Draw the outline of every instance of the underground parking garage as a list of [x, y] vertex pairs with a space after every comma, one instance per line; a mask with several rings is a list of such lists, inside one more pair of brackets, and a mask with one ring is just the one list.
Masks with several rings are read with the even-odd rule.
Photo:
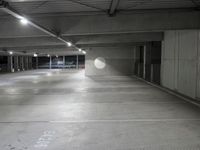
[[0, 150], [107, 150], [200, 150], [200, 42], [200, 13], [200, 0], [144, 0], [140, 1], [130, 0], [25, 0], [0, 0]]

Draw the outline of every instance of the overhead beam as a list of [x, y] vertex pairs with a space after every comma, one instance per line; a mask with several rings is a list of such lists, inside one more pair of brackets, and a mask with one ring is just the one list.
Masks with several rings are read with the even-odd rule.
[[97, 43], [85, 44], [80, 44], [77, 46], [83, 47], [81, 48], [85, 48], [100, 47], [127, 47], [140, 46], [145, 45], [145, 42], [127, 42], [125, 43], [99, 43], [101, 44]]
[[[93, 44], [101, 44], [118, 43], [137, 42], [156, 41], [162, 41], [163, 39], [163, 33], [161, 32], [152, 32], [148, 33], [138, 33], [130, 34], [104, 35], [96, 35], [76, 36], [65, 36], [62, 38], [67, 39], [73, 39], [73, 42], [77, 45], [81, 45], [88, 44], [86, 45]], [[25, 37], [23, 38], [1, 38], [0, 41], [0, 47], [8, 48], [9, 47], [18, 47], [33, 46], [37, 46], [50, 45], [48, 46], [55, 45], [63, 45], [63, 43], [51, 37]]]
[[[36, 46], [24, 46], [10, 47], [4, 48], [4, 50], [8, 50], [17, 51], [15, 50], [20, 51], [35, 51], [40, 50], [55, 51], [59, 51], [57, 50], [64, 51], [74, 51], [74, 49], [69, 47], [67, 47], [64, 45], [40, 45]], [[1, 47], [0, 49], [2, 49]]]
[[[75, 39], [75, 40], [77, 44], [93, 44], [110, 43], [124, 43], [139, 42], [156, 41], [162, 41], [163, 39], [163, 33], [161, 32], [147, 32], [149, 33], [144, 33], [120, 34], [102, 35], [94, 35], [80, 36], [80, 40], [78, 35], [70, 38]], [[84, 38], [81, 38], [82, 37]]]
[[110, 6], [109, 11], [108, 12], [110, 16], [113, 16], [115, 14], [120, 0], [112, 0]]
[[[69, 51], [64, 50], [60, 50], [59, 48], [59, 50], [55, 50], [41, 49], [37, 49], [34, 51], [29, 51], [28, 49], [26, 53], [25, 53], [21, 50], [17, 50], [17, 48], [14, 52], [13, 50], [14, 54], [12, 55], [21, 55], [19, 56], [24, 55], [33, 56], [34, 53], [38, 53], [40, 57], [41, 56], [46, 56], [47, 58], [47, 54], [50, 54], [51, 56], [62, 55], [82, 55], [82, 53], [78, 51], [70, 50], [72, 51], [67, 50]], [[0, 49], [0, 55], [9, 55], [7, 51], [1, 51]]]
[[[74, 51], [74, 49], [67, 47], [66, 47], [63, 45], [44, 45], [42, 46], [33, 46], [17, 47], [12, 47], [4, 48], [4, 50], [10, 51], [10, 50], [14, 51], [27, 52], [37, 52], [41, 53], [45, 52], [43, 53], [54, 52], [59, 52], [57, 51], [61, 52]], [[95, 43], [97, 44], [81, 44], [77, 46], [81, 46], [83, 49], [87, 49], [93, 47], [129, 47], [145, 45], [146, 42], [132, 42], [130, 43], [106, 43], [102, 44], [104, 43], [99, 44]], [[0, 49], [1, 51], [1, 47]]]
[[[148, 32], [155, 32], [168, 30], [191, 29], [200, 29], [200, 11], [178, 11], [177, 12], [171, 11], [162, 12], [158, 13], [153, 11], [148, 13], [125, 13], [121, 14], [121, 13], [114, 17], [109, 17], [106, 15], [101, 14], [99, 15], [86, 15], [68, 16], [57, 14], [59, 15], [52, 15], [44, 16], [43, 15], [31, 17], [35, 20], [40, 24], [45, 26], [51, 29], [59, 29], [62, 36], [82, 35], [111, 34], [127, 33]], [[45, 34], [41, 32], [35, 32], [35, 30], [28, 30], [27, 27], [22, 26], [11, 18], [0, 18], [0, 22], [1, 26], [0, 31], [0, 38], [9, 37], [24, 37], [41, 36], [45, 36]]]

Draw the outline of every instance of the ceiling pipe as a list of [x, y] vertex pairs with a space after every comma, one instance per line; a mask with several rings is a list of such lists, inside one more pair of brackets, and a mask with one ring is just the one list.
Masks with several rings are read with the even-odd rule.
[[79, 48], [75, 45], [73, 44], [69, 41], [67, 41], [59, 35], [54, 32], [53, 31], [46, 28], [36, 23], [31, 20], [28, 19], [25, 15], [21, 14], [15, 10], [11, 7], [10, 8], [9, 3], [3, 0], [0, 0], [0, 10], [1, 10], [7, 13], [20, 20], [23, 19], [27, 19], [28, 23], [29, 24], [34, 27], [43, 32], [53, 37], [66, 44], [69, 46], [69, 45], [74, 47], [74, 48], [78, 50]]

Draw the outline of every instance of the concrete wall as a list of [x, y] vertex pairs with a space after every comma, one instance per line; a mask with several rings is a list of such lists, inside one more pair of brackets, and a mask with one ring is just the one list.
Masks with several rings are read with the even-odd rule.
[[163, 86], [176, 91], [187, 96], [194, 98], [200, 98], [200, 90], [199, 86], [200, 80], [200, 71], [199, 73], [200, 61], [199, 57], [200, 51], [200, 43], [199, 39], [200, 31], [198, 30], [184, 30], [182, 31], [166, 31], [164, 36], [164, 40], [162, 46], [162, 56], [161, 77], [161, 83]]
[[[133, 71], [133, 48], [131, 47], [94, 47], [96, 48], [92, 48], [88, 51], [87, 52], [86, 59], [85, 74], [88, 76], [109, 75], [113, 76], [118, 75], [131, 75]], [[95, 65], [95, 59], [100, 57], [105, 59], [105, 67], [101, 69], [98, 69]]]

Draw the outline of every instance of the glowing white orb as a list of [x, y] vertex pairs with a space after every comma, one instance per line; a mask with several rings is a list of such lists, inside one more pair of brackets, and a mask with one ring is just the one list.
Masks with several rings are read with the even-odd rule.
[[95, 59], [94, 64], [97, 69], [101, 69], [105, 68], [106, 64], [106, 62], [104, 58], [100, 57], [99, 57]]

